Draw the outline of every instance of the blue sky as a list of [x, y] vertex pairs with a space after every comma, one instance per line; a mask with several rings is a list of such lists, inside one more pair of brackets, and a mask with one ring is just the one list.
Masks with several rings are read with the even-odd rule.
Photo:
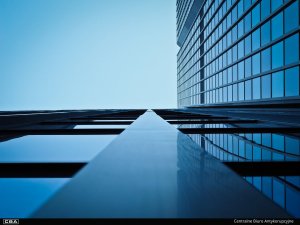
[[176, 0], [47, 0], [0, 0], [0, 7], [0, 110], [62, 109], [115, 108], [155, 108], [176, 107], [176, 56], [178, 49], [176, 45]]

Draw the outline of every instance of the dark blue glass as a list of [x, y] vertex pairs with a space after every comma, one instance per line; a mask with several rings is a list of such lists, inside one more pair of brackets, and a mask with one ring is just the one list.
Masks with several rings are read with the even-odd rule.
[[270, 22], [268, 22], [264, 24], [261, 28], [261, 44], [262, 46], [269, 43], [271, 39], [271, 35], [269, 34], [271, 34], [270, 27]]
[[238, 84], [239, 94], [238, 92], [239, 98], [239, 100], [244, 100], [244, 82], [242, 82]]
[[252, 84], [251, 80], [247, 80], [246, 82], [245, 80], [245, 100], [251, 100], [252, 96]]
[[0, 218], [27, 218], [36, 210], [46, 201], [59, 189], [70, 179], [68, 178], [0, 178], [0, 185], [1, 189], [0, 194]]
[[255, 27], [260, 21], [260, 4], [258, 4], [252, 11], [252, 27]]
[[262, 186], [261, 181], [261, 177], [253, 177], [253, 186], [259, 190], [261, 190], [261, 184]]
[[296, 34], [286, 39], [285, 40], [285, 65], [286, 65], [299, 61], [299, 34]]
[[240, 17], [243, 13], [244, 12], [243, 5], [243, 1], [241, 1], [243, 0], [239, 1], [238, 6], [238, 17]]
[[264, 75], [266, 76], [262, 76], [262, 98], [270, 98], [271, 96], [271, 75]]
[[245, 29], [245, 33], [249, 32], [251, 29], [251, 13], [248, 13], [245, 18], [244, 20], [245, 26], [244, 24]]
[[272, 46], [272, 69], [279, 68], [277, 67], [282, 67], [283, 65], [283, 42], [280, 42], [276, 44], [277, 45]]
[[240, 140], [239, 143], [239, 156], [244, 157], [245, 157], [245, 145], [244, 141]]
[[290, 187], [286, 189], [286, 207], [287, 211], [297, 218], [299, 218], [300, 216], [300, 192], [295, 190], [294, 188], [290, 188]]
[[275, 179], [273, 179], [273, 199], [276, 203], [282, 207], [284, 207], [285, 200], [284, 195], [285, 197], [284, 192], [284, 186], [282, 182]]
[[298, 27], [299, 23], [299, 14], [298, 9], [299, 11], [298, 5], [298, 1], [296, 1], [287, 8], [286, 8], [284, 12], [285, 24], [285, 33], [287, 33], [292, 30]]
[[285, 72], [285, 96], [298, 96], [299, 94], [299, 67], [294, 67], [290, 69], [287, 69]]
[[272, 148], [282, 151], [284, 151], [284, 136], [276, 134], [272, 134]]
[[245, 77], [248, 77], [252, 75], [252, 68], [251, 57], [250, 57], [246, 59], [245, 62]]
[[233, 54], [233, 61], [234, 63], [237, 59], [237, 45], [236, 45], [232, 48]]
[[244, 61], [243, 61], [239, 63], [238, 64], [238, 76], [239, 80], [244, 78]]
[[261, 16], [262, 20], [269, 16], [270, 14], [270, 7], [271, 9], [270, 5], [270, 1], [272, 0], [264, 0], [262, 1], [261, 2]]
[[251, 54], [251, 35], [248, 35], [245, 39], [245, 55], [249, 54], [250, 52]]
[[252, 74], [255, 75], [260, 73], [260, 53], [258, 53], [253, 56], [252, 57]]
[[272, 198], [272, 178], [270, 177], [262, 177], [262, 192], [267, 196], [270, 198]]
[[232, 42], [235, 42], [237, 39], [237, 26], [234, 26], [232, 29]]
[[261, 78], [259, 77], [254, 79], [253, 80], [253, 99], [259, 99], [261, 98], [261, 94], [260, 81]]
[[234, 23], [237, 19], [237, 6], [235, 6], [232, 11], [232, 22]]
[[269, 47], [268, 49], [267, 49], [263, 51], [262, 51], [261, 55], [262, 61], [261, 68], [263, 73], [264, 72], [269, 71], [271, 68], [271, 52]]
[[281, 71], [277, 72], [272, 74], [272, 98], [277, 97], [283, 97], [284, 93], [284, 88], [283, 83], [284, 85], [283, 72]]
[[[274, 40], [278, 38], [283, 35], [283, 14], [282, 12], [280, 13], [274, 17], [271, 21], [272, 25], [272, 40]], [[278, 1], [279, 0], [277, 0], [274, 2]], [[275, 1], [271, 1], [273, 2]]]
[[253, 51], [259, 48], [260, 48], [260, 43], [261, 45], [260, 40], [260, 28], [256, 30], [252, 33], [252, 49]]
[[300, 146], [299, 139], [294, 138], [286, 136], [285, 138], [285, 142], [286, 152], [289, 153], [299, 155], [300, 153], [300, 149], [299, 144]]
[[239, 59], [243, 57], [244, 57], [244, 40], [243, 40], [239, 42], [238, 45], [238, 57]]
[[263, 133], [262, 136], [262, 145], [269, 147], [271, 147], [271, 134], [265, 133]]
[[252, 145], [250, 144], [246, 144], [246, 159], [251, 160], [252, 160], [252, 152], [253, 154], [252, 149]]
[[238, 99], [238, 93], [237, 88], [237, 84], [234, 84], [233, 87], [233, 101], [237, 101]]
[[251, 0], [244, 0], [244, 8], [245, 12], [249, 7], [250, 9], [251, 4], [252, 4]]
[[271, 0], [271, 7], [273, 13], [276, 9], [277, 9], [283, 4], [283, 0]]
[[263, 149], [262, 150], [262, 160], [266, 160], [267, 161], [271, 160], [271, 152], [267, 150]]
[[243, 20], [239, 22], [238, 25], [238, 38], [240, 38], [244, 33], [244, 25]]

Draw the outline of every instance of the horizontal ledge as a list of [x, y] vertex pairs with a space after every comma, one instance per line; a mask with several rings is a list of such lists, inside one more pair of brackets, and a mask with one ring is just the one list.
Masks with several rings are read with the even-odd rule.
[[241, 133], [298, 133], [300, 132], [300, 128], [298, 127], [242, 127], [236, 128], [229, 127], [231, 128], [179, 128], [177, 129], [186, 134], [222, 134]]
[[0, 130], [0, 135], [98, 135], [116, 135], [121, 133], [126, 129], [118, 128], [113, 129], [111, 128], [107, 128], [103, 129], [45, 129], [25, 130]]
[[244, 162], [222, 162], [229, 167], [237, 173], [242, 176], [299, 176], [300, 174], [300, 161], [251, 161], [248, 161]]
[[71, 177], [86, 165], [86, 163], [0, 163], [0, 178], [64, 178]]
[[134, 121], [94, 121], [96, 122], [90, 121], [59, 121], [57, 122], [43, 122], [39, 124], [44, 125], [129, 125]]
[[212, 120], [196, 121], [192, 121], [181, 120], [177, 121], [166, 121], [169, 122], [171, 124], [212, 124], [229, 123], [256, 123], [259, 121], [255, 120]]
[[135, 120], [139, 117], [86, 117], [82, 118], [71, 118], [71, 120], [79, 120], [77, 121], [81, 120], [83, 121], [84, 120]]

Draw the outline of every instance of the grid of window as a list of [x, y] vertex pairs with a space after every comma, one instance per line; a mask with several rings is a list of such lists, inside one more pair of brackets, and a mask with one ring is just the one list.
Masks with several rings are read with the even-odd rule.
[[178, 107], [191, 105], [223, 103], [242, 101], [252, 101], [299, 97], [299, 0], [274, 1], [266, 0], [255, 1], [251, 0], [219, 0], [215, 1], [205, 1], [189, 33], [178, 54]]

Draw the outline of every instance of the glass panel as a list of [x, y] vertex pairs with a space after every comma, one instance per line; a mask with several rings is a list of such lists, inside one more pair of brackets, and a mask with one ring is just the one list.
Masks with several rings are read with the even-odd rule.
[[240, 38], [244, 33], [244, 24], [242, 19], [238, 24], [238, 38]]
[[256, 26], [260, 21], [260, 4], [258, 4], [252, 11], [252, 27]]
[[285, 96], [298, 96], [299, 94], [299, 67], [294, 67], [290, 69], [287, 69], [285, 72]]
[[237, 85], [238, 84], [234, 84], [233, 87], [233, 101], [237, 101], [238, 99]]
[[261, 55], [262, 59], [262, 63], [261, 68], [262, 66], [262, 72], [265, 72], [270, 70], [271, 68], [271, 59], [270, 48], [267, 49], [263, 51], [262, 51]]
[[275, 97], [283, 97], [284, 86], [283, 85], [284, 80], [283, 79], [283, 71], [278, 71], [280, 72], [273, 73], [272, 76], [272, 95], [273, 99]]
[[259, 77], [254, 79], [253, 80], [253, 99], [260, 99], [261, 97], [260, 81], [261, 78]]
[[[274, 39], [278, 38], [283, 35], [283, 14], [282, 12], [280, 13], [271, 20], [272, 24], [272, 40], [276, 40]], [[274, 1], [276, 2], [278, 0]], [[272, 2], [274, 2], [273, 0]]]
[[251, 51], [251, 35], [248, 35], [245, 39], [245, 55], [249, 54]]
[[288, 137], [286, 135], [285, 140], [286, 152], [289, 153], [297, 155], [299, 155], [300, 153], [299, 139]]
[[262, 98], [270, 98], [271, 96], [271, 76], [269, 75], [264, 75], [266, 76], [262, 76]]
[[272, 69], [273, 69], [283, 66], [283, 42], [279, 42], [279, 43], [273, 46], [272, 47]]
[[243, 40], [239, 42], [238, 45], [238, 57], [239, 59], [243, 57], [244, 57], [244, 40]]
[[252, 33], [252, 49], [253, 51], [259, 48], [260, 48], [260, 28], [256, 30]]
[[261, 1], [261, 14], [262, 20], [266, 18], [266, 17], [270, 15], [270, 7], [271, 9], [270, 5], [270, 1], [272, 0], [265, 0]]
[[297, 28], [299, 21], [298, 3], [298, 1], [295, 2], [287, 8], [286, 8], [284, 12], [285, 24], [285, 33], [287, 33], [295, 28]]
[[239, 96], [239, 100], [244, 100], [244, 82], [242, 82], [238, 84], [239, 90], [239, 94], [238, 92]]
[[299, 61], [299, 34], [297, 34], [290, 37], [285, 40], [285, 65], [286, 65]]
[[243, 61], [239, 63], [238, 64], [238, 77], [239, 79], [243, 79], [244, 77], [244, 61]]
[[117, 135], [35, 135], [33, 136], [26, 136], [6, 141], [0, 143], [0, 161], [3, 162], [82, 162], [91, 160], [109, 144]]
[[245, 18], [244, 20], [245, 24], [245, 33], [249, 32], [251, 29], [251, 13], [248, 13]]
[[271, 34], [270, 27], [270, 22], [268, 22], [264, 24], [261, 28], [261, 45], [264, 45], [269, 43], [271, 39], [270, 34]]
[[283, 0], [272, 0], [271, 3], [271, 7], [273, 13], [276, 9], [277, 9], [283, 4]]
[[253, 75], [259, 74], [260, 72], [260, 53], [255, 54], [252, 58], [252, 62], [253, 68], [252, 66]]
[[0, 218], [27, 218], [55, 193], [59, 189], [70, 179], [68, 178], [0, 178], [0, 200]]
[[251, 57], [250, 57], [246, 59], [245, 62], [245, 77], [248, 77], [252, 75], [252, 67], [251, 69], [252, 66], [251, 61]]
[[245, 100], [251, 100], [252, 94], [252, 85], [251, 80], [247, 80], [245, 83]]

